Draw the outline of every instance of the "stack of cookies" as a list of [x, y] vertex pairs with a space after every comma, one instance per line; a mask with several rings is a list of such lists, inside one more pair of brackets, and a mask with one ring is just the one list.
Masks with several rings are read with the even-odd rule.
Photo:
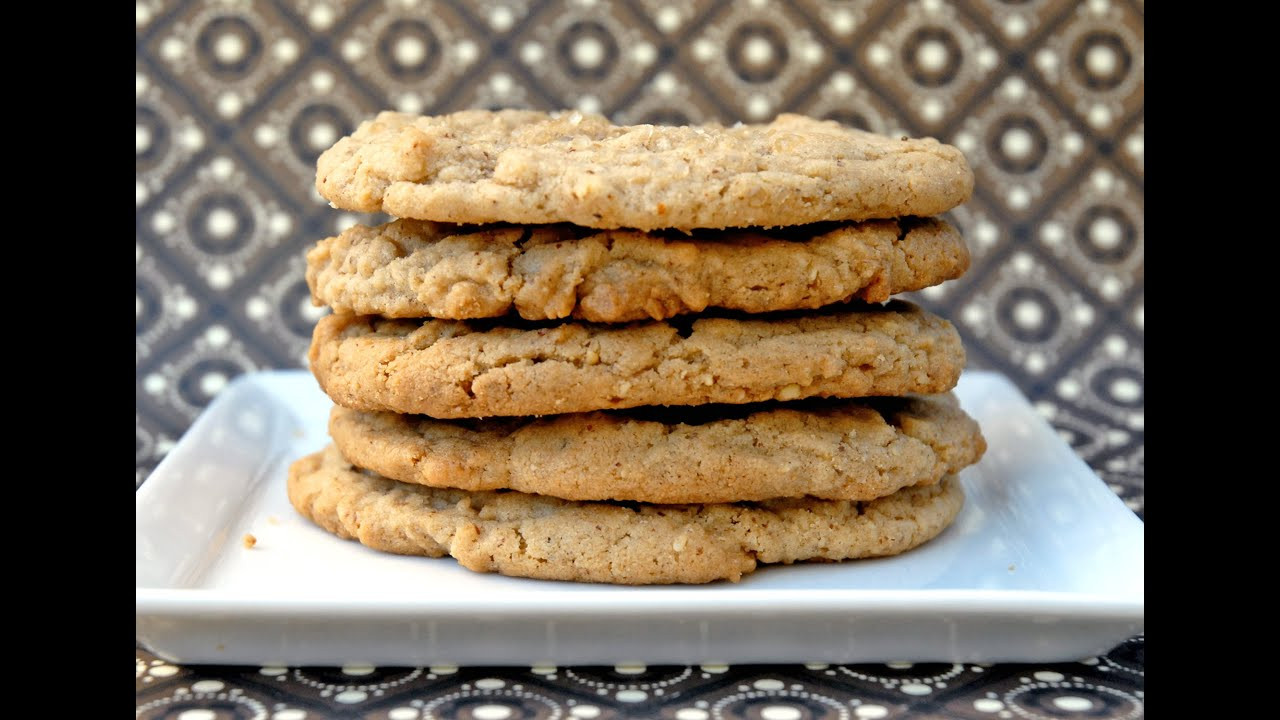
[[435, 118], [385, 112], [320, 156], [316, 187], [338, 208], [403, 217], [379, 227], [358, 226], [319, 243], [307, 255], [307, 279], [315, 302], [334, 309], [316, 328], [310, 353], [312, 372], [336, 405], [329, 420], [333, 445], [292, 465], [289, 496], [297, 510], [330, 532], [387, 552], [455, 558], [468, 569], [539, 578], [634, 584], [737, 580], [760, 565], [898, 554], [933, 538], [953, 520], [964, 501], [954, 473], [979, 459], [986, 446], [977, 427], [950, 395], [965, 361], [960, 339], [949, 322], [890, 296], [959, 277], [970, 258], [957, 230], [934, 216], [968, 199], [974, 178], [960, 152], [930, 139], [888, 138], [790, 114], [758, 126], [619, 127], [594, 114], [468, 111]]

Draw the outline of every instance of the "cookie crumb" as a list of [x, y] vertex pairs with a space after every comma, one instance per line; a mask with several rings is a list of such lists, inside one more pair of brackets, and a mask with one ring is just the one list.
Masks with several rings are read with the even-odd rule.
[[267, 522], [272, 525], [279, 525], [280, 521], [278, 517], [274, 515], [269, 515], [267, 518]]
[[257, 543], [257, 539], [254, 535], [250, 533], [246, 533], [242, 538], [242, 542], [245, 549], [250, 549], [254, 547]]
[[1016, 569], [1016, 565], [1011, 563], [1008, 567], [1008, 572], [1013, 573]]

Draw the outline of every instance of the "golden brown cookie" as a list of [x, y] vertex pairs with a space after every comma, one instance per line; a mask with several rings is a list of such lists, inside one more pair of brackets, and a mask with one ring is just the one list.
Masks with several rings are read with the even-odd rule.
[[470, 110], [432, 118], [385, 111], [319, 156], [316, 186], [320, 194], [342, 209], [445, 222], [537, 224], [567, 222], [594, 228], [681, 229], [797, 225], [826, 221], [936, 215], [966, 201], [972, 192], [973, 174], [959, 150], [934, 140], [888, 137], [787, 113], [766, 125], [667, 127], [648, 125], [621, 127], [596, 114]]
[[326, 530], [380, 551], [432, 557], [453, 556], [469, 570], [545, 579], [626, 584], [702, 583], [720, 579], [738, 580], [761, 564], [883, 556], [902, 553], [934, 537], [952, 522], [964, 503], [959, 481], [951, 476], [936, 484], [909, 488], [871, 502], [801, 499], [746, 503], [698, 505], [660, 505], [568, 501], [516, 492], [467, 492], [396, 482], [353, 467], [333, 446], [293, 463], [287, 489], [294, 508]]
[[536, 419], [437, 420], [423, 416], [363, 412], [335, 406], [328, 426], [336, 446], [350, 462], [394, 480], [473, 491], [508, 489], [572, 500], [618, 500], [654, 503], [718, 503], [810, 496], [823, 499], [870, 500], [909, 486], [933, 483], [979, 460], [986, 447], [979, 428], [949, 395], [732, 406], [673, 407], [559, 415]]
[[593, 322], [618, 322], [666, 318], [712, 307], [753, 313], [812, 308], [855, 299], [880, 303], [896, 293], [918, 290], [962, 275], [970, 264], [966, 246], [954, 227], [938, 219], [905, 219], [795, 228], [785, 232], [757, 231], [702, 233], [694, 237], [625, 231], [586, 231], [569, 225], [474, 228], [403, 219], [376, 227], [355, 226], [321, 242], [307, 253], [306, 276], [315, 305], [328, 305], [338, 313], [378, 315], [395, 318], [426, 317], [460, 319], [495, 317], [514, 311], [529, 321], [573, 317]]
[[438, 418], [538, 415], [655, 405], [733, 404], [812, 397], [850, 397], [942, 393], [955, 386], [966, 358], [958, 333], [950, 323], [909, 303], [896, 301], [886, 306], [833, 306], [819, 311], [738, 317], [702, 317], [618, 326], [576, 323], [512, 326], [513, 321], [389, 320], [371, 316], [329, 315], [318, 322], [310, 351], [311, 368], [325, 392], [338, 404], [355, 409], [423, 414]]

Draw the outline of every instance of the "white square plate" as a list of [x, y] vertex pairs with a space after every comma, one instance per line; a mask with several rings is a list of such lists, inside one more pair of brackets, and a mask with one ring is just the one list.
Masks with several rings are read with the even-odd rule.
[[[845, 563], [765, 567], [735, 585], [620, 587], [529, 580], [471, 573], [447, 558], [437, 560], [383, 555], [321, 531], [292, 510], [284, 491], [288, 463], [325, 445], [329, 401], [304, 370], [246, 375], [222, 392], [136, 493], [136, 634], [139, 642], [165, 658], [188, 663], [378, 664], [558, 664], [934, 661], [973, 662], [1069, 660], [1098, 653], [1144, 628], [1144, 526], [1037, 414], [1010, 381], [995, 373], [967, 372], [957, 390], [964, 408], [980, 422], [991, 448], [981, 463], [961, 474], [968, 500], [956, 523], [933, 542], [899, 557]], [[252, 533], [257, 546], [245, 549], [241, 538]]]

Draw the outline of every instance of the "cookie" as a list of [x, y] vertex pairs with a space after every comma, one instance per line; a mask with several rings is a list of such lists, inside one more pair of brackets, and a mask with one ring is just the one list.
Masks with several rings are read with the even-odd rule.
[[887, 137], [797, 115], [783, 114], [768, 125], [673, 127], [646, 125], [620, 127], [595, 114], [471, 110], [432, 118], [385, 111], [319, 156], [316, 186], [321, 195], [342, 209], [445, 222], [538, 224], [568, 222], [591, 228], [679, 229], [798, 225], [826, 221], [937, 215], [969, 199], [974, 177], [961, 152], [936, 140]]
[[352, 463], [394, 480], [473, 491], [507, 489], [571, 500], [616, 500], [655, 503], [719, 503], [808, 496], [837, 500], [872, 500], [908, 486], [933, 483], [978, 461], [986, 446], [977, 424], [960, 409], [953, 396], [947, 395], [757, 405], [678, 407], [560, 415], [537, 419], [437, 420], [423, 416], [363, 412], [335, 406], [328, 427], [338, 450]]
[[879, 303], [896, 293], [918, 290], [964, 274], [970, 259], [963, 240], [953, 226], [934, 218], [799, 227], [787, 234], [759, 231], [718, 233], [686, 238], [627, 231], [584, 232], [571, 226], [465, 228], [404, 219], [376, 227], [355, 226], [321, 242], [307, 253], [306, 277], [315, 305], [328, 305], [338, 312], [400, 318], [425, 317], [460, 319], [495, 317], [514, 311], [529, 321], [573, 317], [593, 322], [621, 322], [648, 319], [659, 320], [712, 307], [752, 313], [815, 308], [856, 298]]
[[902, 553], [936, 536], [955, 518], [964, 501], [959, 481], [950, 476], [937, 484], [909, 488], [870, 502], [803, 499], [708, 505], [660, 505], [570, 501], [516, 492], [469, 492], [396, 482], [354, 467], [332, 446], [292, 464], [287, 489], [294, 508], [325, 530], [380, 551], [432, 557], [452, 556], [470, 570], [544, 579], [627, 584], [702, 583], [720, 579], [737, 580], [761, 564], [883, 556]]
[[317, 323], [310, 351], [310, 366], [323, 390], [338, 404], [355, 409], [421, 414], [444, 418], [553, 414], [652, 405], [732, 404], [829, 396], [844, 397], [940, 393], [950, 390], [958, 380], [965, 358], [959, 335], [950, 323], [909, 303], [896, 301], [886, 306], [833, 306], [815, 311], [734, 317], [694, 317], [618, 326], [577, 323], [512, 325], [520, 321], [390, 320], [372, 316], [328, 315]]

